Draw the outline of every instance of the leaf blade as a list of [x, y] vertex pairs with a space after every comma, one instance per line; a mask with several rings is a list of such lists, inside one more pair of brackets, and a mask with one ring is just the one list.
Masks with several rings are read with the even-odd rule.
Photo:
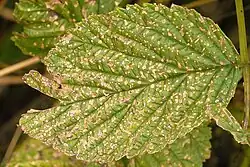
[[[16, 45], [26, 54], [37, 55], [43, 58], [54, 45], [59, 41], [60, 37], [65, 33], [67, 29], [74, 27], [75, 23], [80, 22], [86, 17], [91, 14], [96, 13], [105, 13], [110, 11], [114, 9], [119, 3], [115, 3], [118, 1], [113, 0], [108, 3], [103, 3], [101, 4], [93, 2], [78, 0], [62, 1], [64, 2], [58, 0], [54, 1], [48, 0], [44, 1], [26, 0], [21, 0], [17, 3], [13, 14], [15, 18], [20, 24], [24, 25], [24, 31], [20, 33], [16, 33], [12, 38]], [[102, 8], [102, 10], [97, 10], [97, 8]], [[40, 41], [40, 45], [36, 44]], [[37, 40], [33, 41], [34, 37]]]
[[108, 164], [91, 163], [87, 163], [83, 161], [79, 161], [71, 157], [69, 157], [60, 152], [58, 152], [49, 147], [37, 140], [29, 138], [26, 138], [15, 150], [12, 157], [8, 163], [5, 165], [8, 167], [32, 167], [37, 166], [42, 167], [57, 166], [78, 167], [100, 167], [104, 165], [111, 167], [122, 167], [122, 162], [115, 162]]
[[[112, 162], [108, 164], [88, 163], [71, 158], [73, 157], [68, 157], [59, 152], [57, 152], [51, 148], [41, 143], [40, 141], [29, 138], [25, 139], [15, 150], [11, 159], [7, 166], [19, 166], [17, 167], [26, 166], [49, 166], [53, 165], [66, 166], [75, 166], [100, 167], [104, 165], [111, 167], [121, 167], [126, 166], [131, 167], [138, 166], [142, 167], [145, 166], [166, 167], [170, 165], [175, 166], [181, 163], [185, 166], [191, 166], [195, 164], [195, 166], [202, 166], [202, 162], [210, 156], [210, 151], [211, 145], [209, 141], [211, 137], [211, 129], [205, 124], [200, 127], [194, 129], [193, 131], [182, 138], [178, 139], [173, 143], [165, 148], [161, 152], [154, 154], [139, 156], [129, 160], [123, 160]], [[125, 165], [125, 161], [127, 161], [127, 165]]]
[[201, 125], [200, 127], [196, 128], [188, 134], [182, 138], [178, 139], [173, 143], [165, 148], [160, 152], [153, 154], [143, 155], [130, 160], [130, 162], [129, 167], [134, 167], [138, 166], [142, 167], [153, 166], [159, 166], [164, 167], [171, 166], [175, 167], [180, 166], [186, 167], [193, 166], [199, 167], [198, 166], [202, 167], [203, 166], [203, 162], [210, 157], [210, 151], [211, 145], [209, 141], [212, 137], [211, 133], [211, 129], [207, 126]]
[[[125, 156], [131, 158], [146, 152], [151, 154], [160, 151], [167, 145], [182, 137], [209, 119], [210, 113], [206, 110], [211, 106], [216, 104], [225, 109], [233, 95], [238, 81], [241, 77], [241, 72], [238, 66], [238, 54], [233, 45], [211, 20], [202, 17], [194, 11], [176, 6], [169, 8], [159, 5], [147, 4], [143, 7], [137, 6], [129, 6], [125, 9], [118, 9], [106, 15], [93, 15], [89, 17], [87, 22], [79, 24], [63, 38], [44, 60], [45, 64], [54, 75], [55, 79], [49, 80], [36, 73], [32, 72], [25, 76], [26, 82], [46, 94], [56, 98], [60, 101], [60, 106], [40, 112], [32, 110], [21, 118], [20, 123], [26, 133], [71, 155], [76, 155], [80, 159], [92, 161], [108, 161], [117, 160]], [[198, 25], [194, 24], [193, 20], [198, 21]], [[205, 35], [204, 29], [209, 30]]]

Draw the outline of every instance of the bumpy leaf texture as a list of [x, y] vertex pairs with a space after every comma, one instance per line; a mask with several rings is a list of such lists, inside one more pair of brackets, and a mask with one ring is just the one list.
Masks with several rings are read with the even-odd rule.
[[235, 90], [238, 81], [241, 77], [241, 71], [238, 66], [239, 62], [237, 52], [230, 41], [213, 21], [200, 15], [196, 11], [176, 6], [168, 8], [162, 5], [146, 4], [142, 7], [137, 5], [129, 6], [125, 9], [119, 8], [105, 15], [92, 15], [88, 17], [87, 21], [79, 24], [68, 32], [43, 61], [53, 76], [53, 80], [41, 76], [37, 71], [32, 71], [24, 77], [26, 83], [46, 94], [59, 100], [59, 106], [42, 111], [31, 110], [21, 118], [20, 123], [23, 130], [31, 136], [40, 140], [69, 155], [75, 155], [79, 159], [90, 161], [99, 161], [104, 162], [117, 160], [125, 156], [129, 158], [146, 153], [152, 154], [160, 151], [167, 145], [171, 144], [211, 118], [216, 120], [217, 124], [232, 133], [237, 141], [243, 143], [249, 143], [249, 133], [245, 132], [226, 108]]
[[75, 23], [79, 22], [83, 20], [89, 15], [94, 13], [97, 14], [109, 12], [119, 5], [121, 0], [97, 0], [99, 1], [91, 0], [71, 0], [67, 1], [53, 0], [20, 0], [16, 5], [14, 12], [14, 16], [17, 21], [18, 22], [24, 25], [24, 31], [21, 33], [15, 33], [12, 39], [19, 48], [26, 54], [33, 55], [37, 55], [43, 58], [48, 52], [58, 41], [61, 35], [65, 33], [68, 28], [74, 27]]
[[74, 158], [67, 156], [62, 153], [57, 151], [46, 145], [37, 140], [31, 138], [27, 138], [16, 148], [12, 156], [10, 162], [5, 166], [10, 167], [125, 167], [124, 164], [123, 160], [118, 161], [116, 162], [112, 162], [108, 164], [90, 163], [89, 163], [82, 161], [77, 160]]
[[28, 138], [27, 138], [19, 145], [18, 146], [13, 153], [10, 162], [5, 166], [10, 167], [42, 167], [49, 166], [47, 167], [56, 166], [79, 167], [83, 166], [85, 164], [81, 161], [78, 161], [73, 159], [70, 157], [66, 156], [62, 153], [58, 152], [47, 146], [43, 144], [39, 141], [34, 139]]
[[211, 130], [205, 124], [200, 127], [196, 128], [188, 134], [182, 138], [178, 139], [173, 143], [169, 145], [162, 151], [158, 153], [154, 154], [149, 154], [141, 156], [136, 157], [129, 160], [125, 158], [115, 162], [110, 162], [107, 164], [90, 163], [86, 163], [83, 161], [78, 161], [73, 158], [64, 155], [41, 143], [40, 141], [29, 138], [24, 141], [14, 152], [11, 160], [7, 165], [7, 167], [20, 167], [39, 166], [37, 167], [46, 166], [50, 167], [53, 166], [69, 166], [76, 167], [80, 166], [89, 167], [147, 167], [170, 167], [168, 166], [177, 167], [187, 167], [196, 166], [194, 167], [202, 166], [203, 161], [210, 157], [210, 149], [211, 145], [209, 141], [211, 137]]
[[202, 167], [205, 160], [206, 159], [210, 157], [210, 150], [211, 146], [209, 141], [211, 137], [211, 130], [207, 126], [203, 125], [197, 128], [196, 128], [192, 131], [182, 138], [178, 139], [173, 143], [169, 145], [160, 152], [159, 153], [143, 155], [130, 160], [128, 166], [131, 167], [193, 167]]

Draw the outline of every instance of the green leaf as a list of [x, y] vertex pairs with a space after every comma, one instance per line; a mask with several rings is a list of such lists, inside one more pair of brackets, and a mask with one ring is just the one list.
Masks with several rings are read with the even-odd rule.
[[130, 160], [130, 162], [129, 167], [170, 167], [168, 166], [175, 167], [193, 167], [191, 166], [197, 167], [201, 167], [203, 166], [203, 162], [210, 157], [210, 151], [211, 145], [209, 141], [211, 138], [211, 130], [209, 127], [205, 126], [201, 126], [201, 127], [196, 128], [191, 132], [182, 138], [176, 140], [173, 144], [169, 145], [160, 152], [155, 154], [149, 154], [138, 157], [134, 157], [136, 158]]
[[114, 9], [120, 2], [120, 0], [104, 0], [98, 1], [72, 0], [67, 1], [51, 0], [20, 0], [16, 5], [14, 12], [14, 16], [19, 23], [24, 25], [24, 31], [21, 33], [15, 33], [12, 39], [15, 43], [25, 54], [36, 55], [43, 57], [47, 54], [50, 49], [57, 43], [61, 35], [65, 34], [66, 30], [74, 26], [76, 22], [80, 22], [88, 15], [94, 13], [106, 13]]
[[[125, 163], [125, 160], [121, 160], [116, 162], [112, 162], [104, 165], [111, 167], [121, 167], [125, 166], [130, 167], [167, 167], [171, 166], [173, 167], [182, 165], [183, 167], [198, 166], [202, 166], [203, 161], [204, 161], [210, 157], [210, 151], [211, 145], [209, 141], [211, 137], [211, 129], [205, 124], [200, 127], [196, 128], [191, 132], [182, 138], [176, 140], [173, 144], [169, 145], [161, 152], [154, 154], [149, 154], [134, 158], [130, 160], [127, 160], [128, 164]], [[85, 167], [101, 167], [105, 164], [91, 163], [85, 163], [82, 161], [78, 161], [74, 159], [62, 154], [43, 144], [39, 141], [34, 139], [28, 138], [15, 150], [10, 161], [7, 166], [23, 167], [34, 166], [61, 166], [81, 166], [85, 165]]]
[[[90, 163], [87, 163], [83, 161], [79, 161], [71, 157], [66, 156], [62, 153], [56, 151], [50, 147], [47, 146], [37, 140], [29, 138], [27, 138], [17, 148], [14, 152], [10, 161], [6, 166], [9, 167], [53, 167], [51, 166], [59, 167], [63, 166], [68, 167], [102, 167], [107, 164]], [[108, 165], [110, 167], [122, 167], [122, 161], [118, 162], [113, 162]]]
[[[226, 109], [229, 102], [234, 93], [237, 83], [242, 76], [239, 67], [239, 59], [238, 54], [231, 42], [213, 21], [200, 15], [196, 11], [176, 6], [169, 8], [162, 5], [145, 4], [142, 8], [138, 5], [128, 6], [126, 10], [119, 8], [105, 15], [92, 15], [87, 18], [88, 21], [79, 24], [68, 32], [43, 61], [53, 76], [52, 79], [45, 78], [37, 72], [32, 71], [24, 77], [28, 84], [46, 94], [59, 100], [59, 106], [42, 111], [31, 110], [21, 118], [20, 123], [23, 130], [31, 136], [40, 140], [70, 155], [75, 155], [79, 159], [90, 161], [99, 161], [104, 162], [117, 160], [125, 156], [129, 158], [146, 153], [152, 154], [160, 151], [167, 145], [173, 143], [176, 139], [181, 138], [204, 122], [213, 117], [222, 128], [230, 131], [239, 142], [249, 143], [249, 136], [240, 126]], [[219, 115], [224, 111], [228, 116]]]
[[3, 35], [0, 40], [0, 65], [2, 69], [5, 66], [1, 66], [2, 63], [3, 64], [13, 64], [22, 60], [28, 57], [24, 55], [23, 54], [18, 48], [17, 50], [17, 48], [14, 44], [10, 39], [12, 35], [12, 32], [17, 30], [21, 28], [20, 27], [19, 25], [16, 25], [11, 28], [12, 29], [5, 30], [5, 32], [2, 32]]
[[225, 130], [229, 131], [234, 137], [237, 142], [250, 145], [250, 131], [248, 130], [243, 130], [239, 123], [237, 121], [227, 109], [228, 108], [222, 108], [219, 103], [218, 105], [212, 105], [207, 108], [207, 113], [209, 116], [211, 118], [215, 120], [218, 126], [222, 127]]
[[34, 139], [29, 138], [24, 140], [21, 145], [17, 147], [17, 148], [14, 152], [10, 161], [7, 165], [7, 166], [12, 167], [10, 166], [20, 167], [39, 166], [39, 167], [44, 166], [48, 166], [48, 167], [53, 165], [56, 166], [67, 166], [78, 167], [83, 166], [84, 163], [81, 161], [77, 161], [67, 156], [62, 153], [58, 152], [47, 146], [43, 144], [39, 141]]
[[[75, 164], [70, 162], [64, 162], [60, 160], [49, 160], [51, 161], [45, 160], [35, 160], [33, 161], [17, 162], [8, 164], [7, 167], [58, 167], [62, 166], [69, 167], [75, 167]], [[81, 167], [79, 164], [78, 167]], [[92, 166], [95, 167], [99, 167], [97, 166]]]

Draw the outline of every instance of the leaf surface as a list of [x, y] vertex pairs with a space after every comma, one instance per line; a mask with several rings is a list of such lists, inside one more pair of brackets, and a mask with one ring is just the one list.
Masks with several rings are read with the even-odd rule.
[[149, 154], [133, 158], [129, 160], [125, 159], [125, 158], [118, 161], [107, 164], [90, 163], [86, 163], [83, 161], [78, 161], [71, 157], [66, 156], [61, 153], [54, 150], [50, 147], [45, 145], [39, 141], [34, 139], [28, 138], [23, 141], [17, 148], [14, 152], [10, 161], [7, 165], [7, 167], [20, 167], [39, 166], [37, 167], [46, 166], [69, 166], [76, 167], [80, 166], [89, 167], [101, 167], [105, 166], [110, 167], [165, 167], [173, 166], [171, 167], [178, 167], [181, 165], [184, 167], [196, 166], [194, 167], [202, 166], [203, 161], [208, 158], [209, 158], [211, 145], [209, 141], [211, 137], [211, 129], [205, 124], [197, 128], [196, 128], [188, 134], [182, 138], [178, 139], [173, 143], [165, 148], [161, 152], [154, 154]]
[[89, 15], [95, 13], [99, 14], [102, 13], [106, 13], [112, 10], [120, 4], [120, 0], [102, 0], [98, 1], [76, 0], [63, 1], [57, 0], [20, 0], [16, 5], [14, 12], [14, 17], [19, 23], [24, 25], [24, 31], [20, 33], [15, 33], [12, 39], [19, 48], [26, 54], [33, 55], [39, 55], [42, 59], [48, 52], [58, 41], [60, 36], [64, 34], [68, 28], [74, 27], [75, 23], [79, 22], [83, 20]]
[[74, 166], [79, 167], [83, 165], [84, 164], [80, 161], [72, 160], [71, 158], [66, 156], [62, 153], [56, 151], [43, 144], [39, 141], [34, 139], [28, 138], [27, 138], [16, 148], [11, 158], [9, 163], [6, 165], [9, 167], [15, 166], [16, 167], [20, 167], [41, 166], [50, 166], [54, 165], [61, 166], [69, 166], [73, 167]]
[[[71, 157], [69, 157], [60, 152], [56, 151], [50, 147], [44, 144], [37, 140], [29, 138], [26, 138], [15, 150], [10, 161], [6, 166], [9, 167], [63, 167], [103, 167], [104, 165], [105, 164], [91, 163], [87, 163], [83, 161], [79, 161]], [[122, 167], [122, 165], [119, 165], [119, 162], [116, 163], [111, 163], [110, 162], [109, 167]]]
[[165, 146], [174, 142], [177, 138], [181, 138], [210, 118], [214, 118], [220, 126], [233, 133], [237, 140], [247, 144], [249, 139], [235, 119], [231, 119], [231, 114], [227, 113], [229, 117], [220, 117], [220, 111], [224, 111], [234, 93], [238, 81], [241, 77], [241, 71], [238, 66], [239, 62], [237, 52], [230, 41], [217, 26], [209, 19], [201, 16], [196, 11], [176, 6], [170, 8], [160, 5], [145, 4], [142, 8], [138, 5], [128, 6], [126, 10], [119, 8], [107, 15], [92, 15], [88, 17], [87, 21], [79, 24], [68, 32], [43, 61], [54, 78], [50, 79], [43, 77], [37, 71], [32, 71], [24, 77], [28, 84], [46, 94], [59, 100], [59, 106], [42, 111], [31, 110], [21, 118], [20, 123], [24, 131], [30, 135], [70, 155], [75, 155], [79, 159], [90, 161], [99, 161], [104, 162], [117, 160], [125, 156], [129, 158], [146, 153], [152, 154], [161, 151]]
[[208, 127], [203, 125], [197, 128], [196, 128], [192, 131], [182, 138], [178, 139], [172, 144], [169, 145], [160, 152], [159, 153], [151, 154], [144, 155], [130, 160], [129, 167], [170, 167], [168, 166], [175, 167], [181, 167], [179, 166], [186, 167], [201, 167], [203, 166], [203, 162], [210, 157], [210, 151], [211, 145], [209, 140], [211, 139], [211, 129]]

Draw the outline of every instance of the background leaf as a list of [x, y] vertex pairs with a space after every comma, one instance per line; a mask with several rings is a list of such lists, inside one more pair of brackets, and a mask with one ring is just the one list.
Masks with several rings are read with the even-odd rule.
[[74, 27], [74, 24], [81, 21], [90, 14], [95, 13], [106, 13], [114, 9], [120, 2], [120, 0], [103, 0], [99, 1], [75, 0], [66, 1], [52, 0], [20, 0], [16, 5], [14, 12], [15, 18], [19, 24], [24, 24], [24, 31], [21, 33], [15, 33], [12, 39], [19, 48], [26, 54], [33, 55], [37, 55], [43, 58], [48, 52], [58, 41], [60, 36], [64, 34], [69, 27]]
[[28, 57], [24, 55], [23, 54], [14, 44], [10, 39], [12, 35], [12, 31], [14, 30], [15, 31], [19, 30], [22, 27], [18, 25], [16, 25], [10, 28], [6, 29], [5, 30], [4, 36], [0, 39], [0, 67], [2, 68], [6, 66], [1, 66], [1, 64], [5, 64], [5, 65], [9, 64], [13, 64], [22, 60]]
[[[201, 16], [195, 11], [177, 6], [167, 7], [160, 5], [145, 4], [144, 7], [136, 6], [128, 6], [126, 10], [120, 8], [106, 15], [93, 15], [88, 17], [86, 22], [80, 23], [63, 38], [43, 61], [55, 78], [51, 80], [42, 76], [38, 72], [32, 71], [25, 77], [26, 82], [31, 86], [60, 101], [59, 106], [42, 111], [31, 110], [21, 118], [20, 123], [24, 131], [30, 135], [70, 155], [76, 155], [78, 159], [106, 162], [121, 159], [124, 155], [129, 158], [146, 153], [153, 153], [161, 151], [166, 145], [174, 142], [177, 138], [181, 138], [210, 118], [216, 118], [218, 125], [234, 124], [238, 123], [228, 117], [220, 117], [220, 109], [225, 109], [234, 93], [238, 81], [241, 77], [241, 72], [238, 66], [238, 54], [234, 47], [218, 26], [209, 19]], [[244, 131], [236, 126], [230, 126], [227, 130], [237, 132], [237, 139]], [[245, 136], [240, 142], [247, 143]]]

